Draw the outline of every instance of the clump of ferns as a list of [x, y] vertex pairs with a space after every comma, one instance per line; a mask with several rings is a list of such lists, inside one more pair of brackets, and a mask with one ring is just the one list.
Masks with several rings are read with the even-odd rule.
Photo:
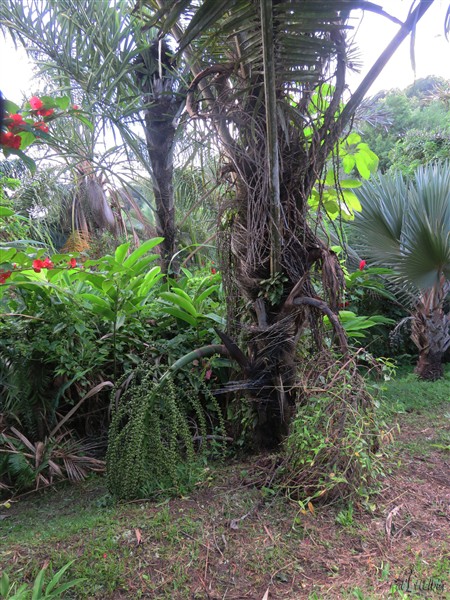
[[185, 490], [186, 484], [202, 472], [211, 447], [210, 441], [225, 440], [225, 427], [220, 408], [215, 397], [198, 375], [185, 371], [159, 378], [157, 368], [143, 362], [130, 374], [125, 374], [117, 383], [112, 392], [113, 404], [106, 457], [108, 486], [111, 493], [118, 498], [126, 500], [152, 496], [162, 493], [166, 495], [175, 495]]

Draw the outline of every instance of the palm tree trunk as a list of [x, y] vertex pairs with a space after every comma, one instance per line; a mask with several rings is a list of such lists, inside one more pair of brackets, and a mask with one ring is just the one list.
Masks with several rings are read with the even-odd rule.
[[[419, 357], [415, 371], [420, 379], [429, 380], [434, 381], [443, 377], [443, 358], [446, 350], [450, 344], [449, 324], [450, 320], [448, 315], [446, 315], [441, 304], [433, 308], [428, 314], [424, 309], [422, 302], [414, 317], [411, 335], [411, 339], [419, 350]], [[427, 297], [425, 293], [422, 298]]]
[[173, 192], [173, 151], [175, 143], [175, 129], [172, 123], [173, 119], [160, 121], [155, 121], [153, 112], [148, 111], [145, 117], [147, 148], [152, 169], [153, 181], [153, 189], [155, 200], [157, 223], [157, 235], [164, 238], [161, 247], [161, 266], [164, 272], [168, 272], [170, 262], [176, 251], [176, 239], [175, 210]]
[[442, 378], [444, 373], [442, 361], [443, 357], [443, 353], [432, 353], [428, 351], [419, 352], [419, 358], [415, 370], [417, 376], [421, 379], [429, 381], [435, 381]]

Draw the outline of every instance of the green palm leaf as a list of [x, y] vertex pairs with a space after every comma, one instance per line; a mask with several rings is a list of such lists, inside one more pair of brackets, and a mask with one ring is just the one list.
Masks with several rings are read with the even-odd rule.
[[355, 226], [360, 240], [361, 252], [383, 265], [391, 268], [404, 282], [412, 284], [421, 290], [425, 290], [437, 284], [443, 277], [448, 281], [450, 276], [450, 166], [448, 162], [418, 168], [413, 182], [406, 182], [401, 175], [383, 175], [365, 184], [356, 191], [363, 208], [362, 212], [356, 215]]

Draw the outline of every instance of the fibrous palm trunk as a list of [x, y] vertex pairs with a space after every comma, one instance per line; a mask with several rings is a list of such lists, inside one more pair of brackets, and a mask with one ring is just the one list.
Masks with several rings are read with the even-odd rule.
[[446, 351], [450, 346], [450, 315], [445, 313], [444, 308], [445, 292], [448, 285], [439, 285], [423, 294], [413, 317], [413, 321], [411, 337], [419, 352], [419, 358], [415, 370], [420, 379], [434, 381], [443, 377], [443, 357]]

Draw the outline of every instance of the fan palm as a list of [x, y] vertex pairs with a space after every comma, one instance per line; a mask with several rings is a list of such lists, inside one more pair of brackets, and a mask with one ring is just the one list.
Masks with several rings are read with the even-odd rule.
[[403, 292], [402, 297], [407, 299], [412, 312], [412, 339], [420, 352], [416, 370], [420, 378], [433, 380], [443, 376], [442, 359], [445, 352], [450, 346], [450, 313], [444, 309], [450, 288], [450, 164], [446, 162], [420, 167], [411, 182], [407, 181], [399, 174], [393, 176], [386, 174], [366, 183], [357, 192], [363, 208], [362, 212], [356, 216], [354, 226], [357, 230], [365, 256], [371, 257], [377, 262], [392, 269]]

